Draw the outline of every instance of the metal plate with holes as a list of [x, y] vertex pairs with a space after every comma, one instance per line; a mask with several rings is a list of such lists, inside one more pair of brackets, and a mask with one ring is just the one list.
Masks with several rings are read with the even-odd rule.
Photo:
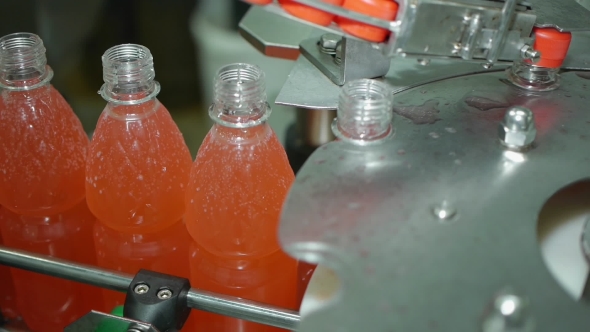
[[[332, 142], [317, 150], [300, 170], [284, 207], [280, 228], [280, 238], [283, 248], [294, 257], [324, 264], [334, 269], [342, 280], [343, 289], [331, 305], [302, 319], [300, 331], [484, 331], [481, 326], [495, 317], [489, 311], [496, 294], [512, 288], [528, 300], [529, 307], [527, 322], [533, 321], [537, 332], [584, 332], [590, 325], [589, 307], [571, 299], [554, 280], [541, 257], [536, 231], [538, 213], [548, 198], [567, 185], [590, 176], [590, 114], [587, 109], [590, 87], [590, 80], [571, 72], [562, 74], [562, 88], [552, 92], [536, 94], [521, 90], [503, 82], [504, 71], [446, 79], [400, 92], [394, 96], [395, 114], [395, 136], [383, 145], [358, 147], [341, 142]], [[524, 106], [534, 111], [538, 133], [534, 148], [525, 153], [507, 151], [498, 141], [498, 124], [510, 104]], [[441, 209], [447, 210], [441, 219]]]
[[154, 332], [160, 332], [152, 326], [148, 324], [125, 318], [94, 311], [91, 312], [82, 317], [64, 329], [64, 332], [82, 332], [97, 331], [98, 328], [101, 331], [121, 331]]

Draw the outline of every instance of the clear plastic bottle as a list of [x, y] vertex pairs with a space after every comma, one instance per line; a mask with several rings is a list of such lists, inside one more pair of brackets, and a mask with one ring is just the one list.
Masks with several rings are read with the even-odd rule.
[[391, 89], [384, 83], [376, 80], [368, 79], [360, 79], [348, 82], [342, 87], [339, 99], [337, 111], [337, 116], [332, 125], [332, 130], [338, 139], [344, 141], [359, 145], [366, 145], [379, 143], [393, 134], [392, 120], [393, 118], [392, 105], [393, 101]]
[[[185, 211], [184, 200], [192, 159], [181, 133], [168, 111], [156, 97], [161, 88], [155, 80], [153, 57], [147, 48], [141, 45], [125, 44], [109, 48], [102, 57], [104, 84], [99, 92], [108, 103], [98, 122], [90, 145], [86, 170], [86, 191], [89, 207], [98, 220], [94, 233], [99, 266], [134, 274], [141, 268], [188, 277], [188, 253], [189, 237], [182, 219]], [[110, 310], [116, 305], [123, 304], [124, 296], [105, 290], [106, 303]]]
[[[285, 254], [280, 248], [277, 237], [280, 212], [289, 189], [294, 180], [294, 175], [283, 148], [272, 129], [266, 122], [271, 110], [266, 100], [264, 73], [256, 66], [245, 64], [231, 64], [220, 69], [215, 80], [215, 100], [209, 111], [210, 117], [216, 122], [201, 145], [192, 169], [186, 197], [187, 212], [185, 218], [188, 230], [193, 240], [190, 262], [192, 286], [207, 290], [293, 309], [296, 307], [296, 276], [297, 262]], [[200, 329], [208, 331], [274, 331], [274, 328], [204, 312], [195, 312]]]
[[[368, 79], [361, 79], [348, 82], [341, 89], [337, 110], [337, 118], [333, 120], [332, 130], [337, 140], [357, 145], [369, 145], [382, 143], [393, 134], [392, 121], [393, 117], [392, 106], [392, 93], [387, 85], [379, 81]], [[312, 264], [300, 261], [298, 267], [298, 296], [299, 302], [303, 299], [308, 285], [315, 270], [316, 266]], [[357, 213], [362, 213], [363, 209], [359, 209]]]
[[[43, 42], [38, 36], [28, 33], [15, 33], [0, 38], [0, 206], [0, 226], [4, 244], [11, 247], [73, 260], [84, 264], [96, 264], [96, 259], [92, 238], [93, 217], [87, 208], [84, 196], [84, 168], [88, 144], [88, 138], [80, 122], [66, 101], [50, 83], [53, 73], [47, 64]], [[97, 288], [21, 270], [11, 269], [14, 282], [18, 308], [27, 325], [34, 331], [60, 331], [74, 320], [94, 309], [102, 310], [102, 302]]]

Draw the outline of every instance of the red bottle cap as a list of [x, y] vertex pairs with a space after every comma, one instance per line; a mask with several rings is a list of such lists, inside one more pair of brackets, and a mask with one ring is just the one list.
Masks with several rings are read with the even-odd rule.
[[[398, 5], [395, 1], [389, 0], [345, 0], [343, 6], [345, 9], [377, 18], [390, 21], [394, 20], [397, 14], [398, 9]], [[341, 17], [337, 17], [337, 22], [344, 31], [354, 36], [374, 42], [381, 42], [385, 41], [389, 34], [389, 30], [383, 29]]]
[[533, 32], [535, 36], [535, 40], [534, 49], [541, 52], [541, 59], [535, 65], [540, 67], [551, 68], [559, 68], [566, 57], [572, 37], [570, 32], [560, 32], [553, 28], [534, 28]]
[[247, 2], [254, 5], [261, 5], [263, 6], [272, 3], [273, 0], [244, 0]]
[[[285, 11], [296, 17], [319, 25], [326, 26], [330, 24], [333, 20], [335, 15], [304, 5], [296, 3], [291, 0], [279, 0], [279, 2]], [[340, 6], [344, 0], [322, 0], [323, 2], [334, 5]]]

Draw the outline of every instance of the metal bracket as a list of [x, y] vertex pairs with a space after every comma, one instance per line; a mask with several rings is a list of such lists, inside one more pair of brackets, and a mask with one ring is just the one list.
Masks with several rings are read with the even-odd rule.
[[385, 76], [390, 69], [391, 60], [384, 55], [380, 47], [371, 43], [366, 42], [355, 39], [343, 37], [339, 45], [340, 51], [337, 50], [335, 55], [323, 53], [318, 43], [318, 39], [314, 38], [305, 40], [300, 44], [300, 49], [301, 53], [335, 84], [342, 85], [347, 81], [364, 78], [373, 78]]
[[130, 284], [126, 297], [124, 308], [124, 316], [141, 321], [151, 323], [162, 332], [175, 331], [180, 330], [186, 321], [190, 313], [190, 309], [187, 305], [187, 295], [190, 289], [190, 283], [188, 279], [178, 277], [146, 270], [140, 270]]
[[146, 332], [160, 332], [156, 328], [149, 324], [139, 321], [131, 319], [94, 311], [90, 312], [65, 328], [63, 332], [88, 332], [92, 331], [125, 332], [129, 331]]

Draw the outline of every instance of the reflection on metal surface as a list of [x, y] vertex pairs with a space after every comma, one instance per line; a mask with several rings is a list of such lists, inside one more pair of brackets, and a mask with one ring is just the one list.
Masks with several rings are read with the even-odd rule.
[[339, 46], [340, 48], [339, 53], [334, 52], [337, 58], [330, 54], [323, 53], [319, 46], [317, 37], [302, 41], [300, 47], [301, 53], [335, 84], [342, 85], [346, 82], [357, 79], [366, 78], [372, 78], [384, 76], [389, 71], [391, 60], [383, 55], [382, 50], [370, 43], [348, 38], [342, 38]]
[[588, 10], [575, 0], [545, 1], [547, 0], [529, 0], [534, 12], [537, 17], [535, 24], [538, 27], [554, 27], [561, 31], [588, 31], [590, 28], [590, 13]]
[[[483, 313], [499, 290], [507, 285], [515, 285], [530, 301], [529, 314], [536, 322], [536, 332], [567, 331], [584, 332], [590, 324], [586, 306], [573, 301], [556, 283], [541, 257], [537, 242], [537, 220], [541, 207], [556, 191], [589, 175], [590, 150], [586, 148], [590, 116], [585, 110], [587, 91], [585, 79], [572, 72], [564, 72], [559, 90], [542, 93], [532, 93], [505, 83], [505, 72], [495, 72], [452, 78], [397, 92], [394, 97], [394, 106], [424, 105], [427, 100], [438, 100], [440, 120], [430, 124], [417, 124], [406, 118], [396, 118], [396, 138], [381, 145], [360, 147], [336, 140], [315, 151], [299, 172], [284, 207], [280, 227], [280, 238], [283, 248], [293, 256], [331, 266], [343, 281], [340, 297], [332, 305], [306, 317], [301, 322], [300, 331], [329, 331], [336, 321], [341, 331], [358, 331], [370, 326], [373, 330], [428, 331], [476, 331], [481, 329]], [[537, 130], [535, 146], [525, 153], [508, 151], [498, 141], [497, 126], [510, 106], [525, 106], [534, 113]], [[432, 204], [451, 198], [461, 219], [448, 227], [438, 227], [433, 221]], [[449, 306], [449, 299], [457, 300]]]
[[512, 291], [508, 289], [503, 291], [494, 298], [483, 322], [482, 327], [482, 332], [533, 332], [535, 329], [535, 320], [530, 316], [528, 299], [522, 296], [516, 294]]

